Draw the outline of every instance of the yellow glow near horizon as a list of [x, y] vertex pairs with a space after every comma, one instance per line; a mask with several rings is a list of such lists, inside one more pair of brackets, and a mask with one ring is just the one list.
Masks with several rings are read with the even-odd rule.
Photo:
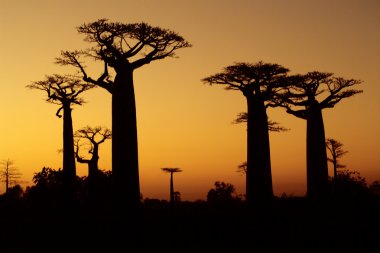
[[[44, 102], [45, 94], [24, 88], [31, 82], [44, 79], [45, 74], [68, 73], [74, 69], [54, 65], [54, 59], [63, 50], [83, 49], [88, 46], [74, 28], [81, 24], [103, 18], [121, 22], [144, 22], [176, 31], [192, 44], [193, 48], [178, 50], [179, 59], [166, 59], [152, 63], [134, 71], [137, 110], [141, 192], [144, 197], [168, 199], [169, 193], [169, 176], [161, 171], [161, 167], [180, 167], [184, 172], [174, 174], [174, 184], [184, 200], [204, 199], [216, 180], [235, 184], [240, 195], [244, 193], [245, 178], [236, 171], [237, 166], [245, 161], [246, 149], [245, 125], [230, 124], [239, 112], [245, 111], [245, 100], [241, 93], [201, 84], [202, 78], [221, 71], [223, 67], [239, 62], [252, 62], [262, 61], [284, 65], [294, 73], [303, 73], [314, 70], [332, 72], [339, 76], [364, 80], [360, 88], [364, 93], [342, 101], [334, 108], [323, 111], [326, 136], [340, 141], [349, 152], [341, 161], [349, 168], [358, 171], [370, 182], [380, 179], [380, 99], [380, 78], [378, 72], [380, 68], [380, 2], [371, 0], [357, 1], [288, 1], [222, 0], [200, 1], [149, 0], [143, 1], [80, 1], [68, 0], [0, 1], [1, 56], [0, 115], [2, 122], [0, 129], [0, 159], [11, 159], [23, 175], [23, 180], [31, 184], [32, 175], [46, 165], [55, 169], [62, 167], [62, 155], [56, 151], [62, 147], [62, 120], [55, 116], [57, 106]], [[270, 133], [273, 183], [276, 195], [283, 193], [301, 195], [305, 193], [306, 176], [305, 165], [306, 122], [287, 114], [284, 110], [276, 108], [268, 111], [270, 118], [291, 129], [286, 133]], [[88, 125], [111, 127], [111, 96], [104, 90], [99, 88], [84, 94], [87, 104], [73, 109], [74, 130]], [[100, 169], [111, 169], [111, 141], [100, 145]], [[78, 164], [78, 175], [87, 175], [86, 165]], [[95, 77], [97, 63], [89, 63]], [[5, 190], [1, 184], [0, 193]]]

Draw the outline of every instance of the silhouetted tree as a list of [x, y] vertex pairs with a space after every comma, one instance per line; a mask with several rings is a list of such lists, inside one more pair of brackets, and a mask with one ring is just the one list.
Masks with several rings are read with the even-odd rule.
[[366, 179], [360, 175], [361, 174], [357, 171], [352, 170], [348, 169], [337, 170], [337, 177], [335, 181], [334, 182], [334, 193], [341, 197], [363, 197], [368, 195], [369, 191], [369, 190], [366, 183]]
[[[99, 158], [99, 145], [108, 139], [111, 139], [112, 134], [110, 129], [99, 127], [92, 128], [87, 126], [79, 130], [74, 133], [74, 137], [76, 138], [75, 147], [75, 155], [79, 163], [86, 163], [88, 166], [88, 178], [87, 176], [88, 184], [88, 192], [90, 201], [94, 201], [96, 198], [96, 191], [99, 174], [98, 162]], [[88, 153], [92, 156], [88, 159], [84, 159], [86, 158], [80, 156], [80, 147], [84, 145], [79, 143], [81, 140], [87, 142], [84, 144], [89, 144]]]
[[346, 166], [339, 163], [339, 159], [345, 155], [348, 151], [343, 150], [343, 144], [338, 141], [334, 139], [328, 138], [326, 141], [326, 146], [329, 151], [331, 155], [331, 158], [328, 157], [327, 160], [333, 164], [334, 181], [337, 177], [337, 169], [341, 168], [345, 168]]
[[46, 92], [48, 97], [46, 101], [60, 106], [56, 113], [57, 117], [62, 118], [61, 111], [63, 111], [63, 169], [66, 185], [70, 192], [76, 178], [75, 154], [74, 149], [73, 129], [72, 116], [72, 105], [82, 105], [85, 101], [78, 96], [83, 92], [93, 87], [88, 84], [83, 82], [76, 77], [72, 76], [55, 74], [50, 76], [46, 76], [46, 80], [34, 82], [26, 87], [33, 89], [41, 90]]
[[0, 177], [1, 181], [5, 182], [5, 193], [7, 194], [9, 190], [9, 187], [18, 183], [18, 180], [21, 176], [21, 174], [15, 166], [13, 161], [9, 159], [4, 160], [0, 161]]
[[[138, 152], [135, 97], [134, 92], [133, 72], [140, 67], [149, 63], [169, 57], [175, 57], [175, 50], [192, 46], [187, 41], [175, 32], [157, 27], [153, 27], [145, 23], [139, 23], [127, 24], [115, 22], [109, 22], [105, 19], [100, 19], [94, 22], [83, 24], [77, 28], [78, 32], [85, 35], [85, 40], [93, 45], [89, 49], [82, 51], [63, 51], [61, 57], [57, 59], [57, 64], [72, 65], [79, 69], [83, 76], [83, 80], [103, 88], [112, 94], [112, 130], [113, 134], [112, 149], [112, 169], [115, 189], [114, 189], [116, 204], [120, 207], [127, 203], [133, 210], [140, 202], [140, 194], [138, 164]], [[104, 62], [104, 71], [96, 80], [89, 76], [82, 61], [82, 57], [87, 57]], [[113, 81], [108, 71], [109, 66], [116, 72]]]
[[[328, 186], [328, 173], [326, 147], [324, 125], [323, 121], [322, 110], [326, 108], [332, 108], [343, 99], [362, 92], [361, 90], [350, 89], [349, 88], [362, 82], [354, 79], [346, 79], [339, 77], [334, 77], [332, 73], [327, 73], [314, 71], [303, 75], [296, 75], [288, 78], [288, 85], [285, 91], [281, 96], [282, 104], [287, 110], [287, 112], [297, 117], [307, 121], [307, 196], [312, 197], [317, 197], [325, 194]], [[316, 100], [320, 97], [320, 101]]]
[[252, 204], [255, 200], [266, 201], [273, 199], [273, 192], [271, 172], [268, 118], [266, 111], [269, 106], [278, 106], [272, 102], [280, 88], [282, 79], [289, 70], [277, 64], [262, 63], [261, 61], [255, 64], [243, 63], [237, 63], [234, 65], [226, 67], [223, 72], [204, 78], [202, 81], [211, 85], [214, 84], [224, 85], [227, 90], [237, 90], [243, 93], [247, 101], [247, 162], [246, 185], [246, 197], [248, 204]]
[[207, 195], [207, 202], [212, 203], [227, 203], [231, 202], [235, 200], [239, 200], [235, 193], [236, 191], [235, 187], [231, 184], [223, 182], [217, 181], [214, 184], [215, 188], [210, 190], [209, 191]]
[[57, 170], [53, 170], [52, 168], [47, 167], [43, 167], [40, 172], [34, 173], [32, 180], [34, 185], [28, 188], [26, 192], [26, 197], [33, 203], [43, 206], [48, 206], [52, 204], [62, 206], [64, 199], [64, 195], [65, 191], [64, 186], [64, 177], [62, 169]]
[[[78, 162], [88, 164], [88, 177], [91, 178], [95, 177], [99, 171], [98, 165], [99, 155], [99, 145], [103, 143], [106, 139], [111, 139], [112, 134], [110, 129], [99, 127], [92, 128], [88, 126], [78, 130], [73, 134], [76, 139], [75, 148], [75, 154]], [[83, 144], [89, 144], [88, 154], [91, 154], [91, 159], [85, 159], [79, 155], [80, 151], [80, 147], [84, 145], [80, 143], [81, 139], [88, 142]]]
[[183, 172], [182, 171], [182, 170], [178, 168], [161, 168], [161, 170], [167, 173], [170, 173], [170, 203], [173, 204], [175, 200], [175, 195], [173, 179], [173, 173]]

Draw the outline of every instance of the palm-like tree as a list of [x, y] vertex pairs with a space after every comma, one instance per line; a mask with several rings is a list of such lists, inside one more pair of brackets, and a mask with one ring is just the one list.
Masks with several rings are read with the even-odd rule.
[[170, 203], [173, 204], [174, 202], [174, 188], [173, 177], [173, 173], [183, 172], [182, 171], [180, 168], [161, 168], [161, 170], [167, 173], [170, 173]]

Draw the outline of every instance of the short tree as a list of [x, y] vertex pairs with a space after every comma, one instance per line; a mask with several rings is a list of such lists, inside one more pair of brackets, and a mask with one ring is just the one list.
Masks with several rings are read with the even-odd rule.
[[9, 191], [9, 189], [12, 185], [16, 185], [21, 177], [21, 175], [22, 175], [14, 165], [14, 163], [12, 160], [8, 159], [0, 161], [0, 177], [1, 181], [5, 182], [5, 191], [6, 195]]
[[235, 200], [238, 200], [238, 197], [236, 195], [236, 191], [235, 187], [231, 184], [223, 182], [217, 181], [214, 184], [215, 188], [210, 190], [207, 194], [207, 202], [212, 203], [229, 203]]
[[345, 168], [346, 166], [341, 164], [340, 161], [340, 159], [349, 151], [345, 151], [343, 148], [343, 144], [338, 141], [334, 139], [328, 138], [326, 141], [326, 148], [329, 150], [331, 157], [326, 159], [331, 163], [332, 163], [333, 166], [334, 182], [337, 178], [337, 174], [338, 176], [337, 170], [341, 168]]
[[178, 168], [162, 168], [161, 170], [167, 173], [170, 173], [170, 203], [173, 204], [175, 200], [174, 181], [173, 183], [173, 173], [183, 172], [182, 171], [182, 170]]
[[[77, 131], [74, 134], [75, 140], [75, 154], [76, 158], [79, 163], [84, 163], [88, 165], [88, 178], [87, 176], [88, 184], [88, 192], [90, 201], [95, 200], [96, 198], [96, 191], [99, 174], [98, 159], [99, 161], [99, 145], [111, 138], [112, 134], [108, 128], [96, 127], [94, 128], [87, 126]], [[80, 148], [85, 145], [88, 147], [87, 151], [91, 156], [87, 159], [80, 155]]]

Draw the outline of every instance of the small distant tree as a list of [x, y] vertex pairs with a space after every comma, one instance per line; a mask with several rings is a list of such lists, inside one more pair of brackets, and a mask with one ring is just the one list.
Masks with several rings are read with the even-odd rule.
[[346, 168], [346, 166], [341, 164], [340, 162], [340, 158], [341, 158], [349, 151], [345, 151], [343, 148], [343, 144], [338, 141], [334, 139], [328, 138], [326, 141], [326, 147], [329, 151], [331, 155], [331, 158], [328, 157], [327, 160], [331, 163], [333, 164], [334, 182], [337, 178], [337, 174], [338, 176], [337, 170], [341, 168]]
[[74, 150], [73, 124], [72, 121], [72, 105], [82, 105], [85, 101], [78, 96], [85, 91], [94, 87], [73, 76], [53, 74], [55, 75], [46, 76], [45, 80], [34, 82], [26, 87], [43, 91], [48, 95], [46, 101], [53, 104], [59, 105], [59, 108], [56, 113], [57, 117], [62, 118], [61, 111], [63, 111], [63, 172], [68, 190], [72, 187], [75, 181], [76, 177], [75, 155]]
[[183, 172], [182, 171], [182, 170], [178, 168], [162, 168], [161, 170], [167, 173], [170, 173], [170, 202], [172, 205], [175, 201], [175, 195], [173, 179], [173, 173]]
[[[88, 165], [88, 178], [87, 176], [88, 184], [88, 192], [90, 201], [95, 200], [96, 194], [97, 183], [99, 176], [98, 159], [99, 161], [99, 145], [111, 138], [112, 134], [110, 129], [99, 127], [94, 128], [87, 126], [76, 131], [74, 135], [75, 139], [75, 152], [76, 158], [79, 163], [84, 163]], [[91, 156], [91, 157], [87, 159], [81, 156], [80, 155], [80, 147], [83, 147], [84, 145], [88, 146], [87, 151]]]
[[223, 182], [217, 181], [214, 183], [215, 188], [210, 190], [209, 191], [207, 195], [207, 202], [212, 203], [228, 203], [239, 199], [236, 195], [236, 191], [235, 187], [231, 184]]
[[[77, 131], [73, 134], [76, 140], [75, 143], [75, 154], [78, 162], [88, 164], [88, 177], [91, 178], [97, 177], [96, 176], [99, 171], [98, 165], [99, 155], [99, 145], [106, 141], [106, 140], [111, 139], [112, 133], [108, 128], [96, 127], [94, 128], [87, 126]], [[83, 158], [85, 157], [80, 156], [80, 148], [85, 145], [88, 147], [87, 152], [92, 155], [89, 159]]]
[[15, 166], [13, 161], [9, 159], [4, 160], [0, 161], [0, 178], [2, 182], [5, 182], [5, 193], [8, 194], [9, 190], [9, 189], [12, 185], [16, 185], [18, 183], [18, 179], [20, 179], [22, 174], [21, 174]]

